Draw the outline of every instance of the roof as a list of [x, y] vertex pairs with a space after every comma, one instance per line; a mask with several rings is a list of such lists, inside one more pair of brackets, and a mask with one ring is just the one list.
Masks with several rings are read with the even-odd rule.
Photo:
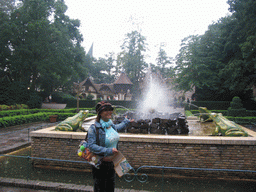
[[[114, 94], [121, 90], [126, 92], [128, 88], [129, 90], [132, 84], [133, 86], [133, 84], [128, 77], [123, 71], [118, 78], [114, 83], [108, 84], [104, 83], [98, 84], [94, 83], [92, 79], [89, 77], [82, 82], [79, 84], [81, 84], [86, 87], [92, 86], [95, 90], [95, 93], [100, 94], [104, 94], [108, 92], [109, 94], [112, 92]], [[94, 91], [93, 92], [94, 94]]]
[[100, 84], [99, 87], [100, 85], [99, 91], [101, 91], [106, 90], [104, 91], [109, 90], [111, 90], [109, 91], [114, 92], [113, 84]]
[[119, 77], [113, 84], [133, 84], [124, 72], [122, 72]]
[[90, 77], [89, 77], [85, 80], [84, 81], [83, 86], [87, 86], [85, 85], [90, 86], [94, 87], [94, 88], [97, 93], [100, 87], [96, 84], [94, 83]]

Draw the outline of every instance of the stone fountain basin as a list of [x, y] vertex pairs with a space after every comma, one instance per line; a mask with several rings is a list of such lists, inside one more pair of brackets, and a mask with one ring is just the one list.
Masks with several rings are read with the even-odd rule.
[[[137, 134], [120, 133], [119, 149], [127, 159], [130, 164], [135, 168], [142, 166], [154, 166], [177, 167], [190, 168], [213, 169], [251, 170], [256, 171], [256, 133], [246, 128], [243, 128], [249, 133], [250, 137], [232, 137], [210, 136], [173, 136], [169, 135]], [[31, 156], [35, 157], [56, 159], [78, 161], [82, 161], [77, 155], [77, 151], [80, 141], [84, 139], [86, 134], [85, 132], [73, 132], [55, 131], [53, 127], [47, 128], [31, 132], [32, 145]], [[243, 178], [256, 178], [256, 173], [230, 172], [223, 171], [219, 172], [201, 170], [170, 170], [170, 175], [176, 174], [184, 176], [220, 178], [236, 177]], [[34, 166], [39, 167], [57, 166], [64, 168], [69, 168], [73, 167], [77, 168], [90, 169], [90, 165], [84, 164], [50, 161], [35, 159], [33, 161]], [[194, 125], [199, 122], [195, 119], [188, 119], [188, 126]]]

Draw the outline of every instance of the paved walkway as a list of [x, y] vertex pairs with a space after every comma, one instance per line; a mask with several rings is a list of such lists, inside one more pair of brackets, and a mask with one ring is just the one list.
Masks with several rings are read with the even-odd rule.
[[28, 188], [23, 188], [9, 187], [0, 186], [0, 192], [51, 192], [47, 190], [36, 190]]
[[56, 125], [58, 122], [53, 123], [45, 122], [36, 122], [38, 123], [34, 123], [22, 125], [13, 126], [5, 128], [0, 128], [0, 154], [8, 153], [16, 150], [30, 144], [30, 140], [29, 133], [37, 129], [40, 129]]

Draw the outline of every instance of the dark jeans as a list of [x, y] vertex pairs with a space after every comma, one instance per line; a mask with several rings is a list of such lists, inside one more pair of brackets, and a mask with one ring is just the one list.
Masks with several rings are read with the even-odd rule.
[[102, 162], [101, 166], [100, 164], [100, 169], [92, 168], [92, 172], [94, 181], [94, 192], [114, 192], [115, 184], [115, 173], [114, 166], [113, 162]]

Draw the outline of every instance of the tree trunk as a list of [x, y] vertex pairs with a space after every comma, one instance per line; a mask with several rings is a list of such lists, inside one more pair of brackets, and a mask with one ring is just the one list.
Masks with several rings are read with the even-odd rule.
[[77, 95], [77, 109], [76, 111], [78, 114], [79, 110], [79, 97]]

